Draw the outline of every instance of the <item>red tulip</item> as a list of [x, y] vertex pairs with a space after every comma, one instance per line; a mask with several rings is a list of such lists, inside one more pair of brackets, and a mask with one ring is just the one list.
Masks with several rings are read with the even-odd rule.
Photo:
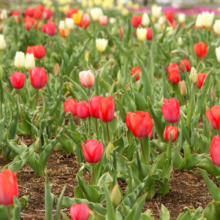
[[36, 9], [42, 11], [43, 13], [44, 9], [44, 5], [37, 5]]
[[121, 38], [123, 38], [124, 37], [123, 32], [123, 30], [121, 26], [120, 29], [119, 28]]
[[179, 71], [175, 70], [168, 73], [168, 75], [169, 81], [173, 84], [178, 84], [180, 80], [180, 76]]
[[217, 166], [220, 167], [220, 140], [219, 135], [215, 136], [214, 136], [211, 142], [210, 152], [213, 163]]
[[101, 121], [106, 122], [111, 122], [113, 120], [114, 116], [115, 107], [114, 100], [111, 96], [107, 97], [103, 97], [99, 102], [99, 117]]
[[43, 16], [44, 19], [47, 20], [51, 18], [53, 14], [53, 12], [49, 9], [44, 9]]
[[89, 25], [89, 21], [83, 18], [82, 18], [79, 24], [79, 27], [84, 27], [85, 25], [85, 29], [87, 29]]
[[34, 54], [35, 58], [40, 59], [44, 57], [46, 52], [45, 49], [46, 48], [42, 45], [38, 45], [34, 46]]
[[52, 21], [48, 21], [45, 28], [46, 29], [46, 33], [51, 36], [52, 36], [56, 34], [56, 23], [55, 23]]
[[213, 129], [218, 130], [220, 130], [220, 106], [212, 106], [211, 109], [206, 111], [206, 115], [209, 120], [210, 123]]
[[168, 143], [170, 135], [171, 133], [172, 138], [172, 142], [175, 142], [176, 138], [177, 140], [178, 134], [178, 127], [172, 126], [166, 126], [164, 132], [163, 136], [165, 141], [167, 141]]
[[93, 98], [89, 100], [89, 114], [94, 118], [99, 118], [99, 101], [104, 97], [100, 96], [94, 96]]
[[72, 18], [72, 15], [78, 13], [78, 8], [74, 9], [73, 8], [69, 8], [67, 12], [66, 11], [66, 15], [68, 18]]
[[131, 112], [127, 112], [126, 115], [126, 120], [125, 118], [127, 128], [130, 129], [130, 115], [133, 113]]
[[19, 16], [20, 14], [20, 12], [16, 10], [15, 10], [12, 12], [12, 16]]
[[164, 117], [166, 121], [173, 124], [174, 123], [178, 122], [180, 113], [179, 101], [174, 98], [172, 98], [169, 100], [165, 98], [164, 99], [164, 103], [162, 107], [162, 112]]
[[149, 113], [147, 112], [139, 111], [134, 112], [136, 113], [128, 113], [128, 115], [126, 115], [126, 123], [129, 128], [130, 126], [130, 129], [133, 135], [138, 138], [142, 138], [146, 137], [151, 133], [153, 125], [153, 122]]
[[23, 73], [18, 72], [14, 72], [10, 77], [12, 86], [16, 89], [22, 89], [24, 85], [25, 81], [25, 74]]
[[65, 100], [64, 105], [64, 109], [65, 113], [70, 112], [71, 112], [73, 116], [76, 116], [77, 115], [76, 110], [76, 109], [78, 102], [76, 99], [72, 98], [73, 99]]
[[26, 52], [27, 53], [35, 55], [34, 54], [34, 47], [36, 46], [28, 46]]
[[165, 16], [167, 20], [171, 23], [174, 21], [174, 13], [172, 11], [168, 11], [164, 13]]
[[29, 31], [30, 31], [31, 26], [32, 27], [35, 27], [36, 30], [38, 28], [38, 24], [35, 19], [34, 19], [30, 17], [26, 17], [25, 19], [24, 17], [24, 22], [26, 30]]
[[94, 140], [87, 139], [86, 144], [85, 142], [85, 146], [83, 142], [82, 145], [83, 153], [86, 161], [90, 163], [98, 163], [101, 159], [103, 154], [103, 150], [104, 148], [102, 142], [98, 143], [98, 141], [93, 139]]
[[152, 28], [147, 28], [147, 40], [152, 40], [153, 37]]
[[45, 69], [43, 68], [38, 67], [34, 67], [34, 68], [30, 70], [30, 77], [31, 83], [34, 88], [39, 89], [44, 87], [47, 81], [47, 73]]
[[197, 84], [196, 84], [199, 89], [201, 88], [207, 75], [208, 74], [202, 73], [198, 73], [198, 79]]
[[[189, 72], [191, 69], [190, 65], [190, 61], [186, 59], [182, 59], [181, 61], [185, 67], [187, 72]], [[183, 73], [184, 71], [184, 70], [181, 63], [180, 64], [180, 68]]]
[[135, 78], [137, 82], [140, 78], [141, 70], [141, 68], [140, 67], [136, 67], [135, 69], [134, 66], [131, 70], [131, 74], [130, 72], [131, 76], [132, 76], [136, 74], [137, 72], [136, 78]]
[[84, 99], [83, 101], [81, 101], [77, 104], [76, 109], [76, 113], [79, 118], [84, 119], [85, 119], [89, 117], [89, 107]]
[[45, 34], [46, 32], [46, 28], [47, 24], [42, 24], [42, 30]]
[[179, 72], [178, 64], [176, 63], [170, 63], [168, 67], [168, 72], [177, 71]]
[[195, 43], [194, 46], [194, 51], [197, 57], [201, 58], [205, 58], [208, 51], [207, 46], [204, 42], [198, 42], [200, 43]]
[[13, 173], [11, 170], [7, 169], [6, 169], [1, 172], [0, 173], [0, 205], [9, 206], [13, 205], [13, 196], [16, 196], [18, 199], [19, 193], [19, 191], [16, 177], [16, 173]]
[[35, 19], [40, 20], [42, 19], [43, 13], [41, 10], [37, 9], [35, 9], [34, 13], [34, 17]]
[[78, 203], [77, 205], [76, 203], [72, 205], [70, 209], [70, 215], [73, 220], [88, 220], [89, 218], [89, 209], [87, 205], [83, 203], [78, 205]]
[[142, 16], [133, 16], [131, 20], [131, 23], [134, 28], [136, 28], [140, 25], [141, 25], [142, 20]]
[[36, 8], [27, 8], [25, 12], [25, 16], [33, 17], [35, 9]]

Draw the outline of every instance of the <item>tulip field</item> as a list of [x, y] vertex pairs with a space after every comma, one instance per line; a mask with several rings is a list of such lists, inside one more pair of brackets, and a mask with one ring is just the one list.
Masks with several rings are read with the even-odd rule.
[[43, 0], [41, 4], [31, 4], [24, 9], [14, 2], [9, 11], [0, 7], [0, 190], [0, 220], [38, 219], [55, 220], [160, 220], [220, 220], [220, 214], [220, 24], [220, 13], [219, 9], [199, 8], [187, 9], [165, 8], [155, 5], [149, 8], [144, 8], [129, 1], [127, 5], [120, 2], [116, 4], [111, 0], [84, 0], [80, 3], [69, 0]]

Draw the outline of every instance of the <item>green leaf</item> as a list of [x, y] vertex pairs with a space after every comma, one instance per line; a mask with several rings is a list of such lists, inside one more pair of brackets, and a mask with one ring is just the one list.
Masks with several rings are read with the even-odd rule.
[[167, 208], [162, 204], [161, 207], [160, 220], [169, 220], [170, 218], [170, 214]]
[[56, 220], [60, 220], [60, 211], [62, 207], [62, 202], [63, 198], [67, 185], [65, 185], [61, 193], [57, 203], [56, 214]]
[[206, 218], [208, 220], [219, 220], [220, 212], [220, 202], [217, 201], [209, 203], [207, 207], [205, 209], [203, 213], [204, 214], [204, 218]]
[[45, 186], [45, 219], [49, 220], [53, 220], [54, 219], [52, 211], [53, 209], [54, 195], [50, 192], [52, 191], [52, 187], [49, 186], [49, 179], [47, 174], [46, 173]]

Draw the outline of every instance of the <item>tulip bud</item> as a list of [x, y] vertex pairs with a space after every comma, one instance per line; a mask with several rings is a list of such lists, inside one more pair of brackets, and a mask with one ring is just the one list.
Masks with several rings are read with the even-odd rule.
[[183, 42], [181, 37], [179, 37], [178, 40], [178, 45], [181, 46], [183, 45]]
[[168, 142], [171, 134], [172, 140], [172, 142], [175, 142], [176, 138], [177, 140], [178, 134], [178, 127], [172, 126], [166, 126], [164, 132], [163, 136], [165, 141], [166, 141]]
[[115, 24], [116, 20], [115, 18], [111, 17], [109, 20], [109, 21], [111, 25]]
[[14, 64], [17, 68], [22, 69], [24, 67], [25, 63], [25, 54], [22, 52], [16, 52], [16, 54]]
[[85, 53], [85, 57], [84, 57], [86, 62], [88, 62], [89, 55], [89, 51], [86, 51]]
[[60, 71], [60, 67], [58, 63], [57, 62], [54, 68], [54, 73], [57, 77], [59, 75]]
[[184, 80], [182, 80], [180, 87], [180, 92], [182, 96], [186, 96], [187, 94], [187, 88]]
[[75, 28], [74, 27], [74, 20], [71, 18], [66, 18], [65, 20], [65, 24], [66, 28], [71, 29]]
[[108, 17], [103, 15], [101, 17], [100, 15], [99, 21], [101, 25], [106, 26], [108, 23]]
[[123, 198], [121, 190], [119, 186], [117, 185], [119, 184], [115, 184], [114, 188], [112, 189], [111, 196], [111, 200], [114, 207], [117, 207], [119, 205]]
[[107, 147], [106, 152], [106, 157], [109, 161], [110, 153], [112, 152], [114, 148], [114, 146], [112, 142], [110, 142]]
[[35, 59], [33, 54], [26, 53], [28, 54], [26, 54], [25, 63], [25, 68], [29, 70], [33, 68], [34, 66], [35, 68]]
[[7, 16], [7, 12], [4, 8], [1, 12], [0, 16], [1, 20], [7, 19], [8, 15]]
[[144, 27], [148, 26], [150, 24], [150, 20], [148, 14], [146, 13], [144, 13], [142, 18], [141, 23]]
[[24, 85], [25, 81], [25, 74], [23, 73], [18, 72], [14, 72], [10, 77], [12, 86], [16, 89], [22, 89]]
[[220, 47], [216, 48], [216, 56], [219, 63], [220, 63]]
[[137, 37], [139, 41], [143, 42], [145, 39], [146, 41], [147, 29], [145, 28], [138, 28], [137, 31]]
[[184, 23], [185, 23], [186, 18], [185, 14], [181, 13], [178, 15], [178, 19], [179, 23], [183, 24]]
[[215, 22], [213, 26], [214, 30], [215, 33], [219, 35], [220, 35], [220, 20], [215, 20]]
[[167, 31], [166, 36], [170, 36], [173, 32], [173, 27], [167, 27], [166, 30]]
[[70, 215], [73, 220], [88, 220], [89, 218], [89, 209], [87, 205], [83, 203], [81, 204], [77, 204], [75, 203], [71, 206], [70, 211]]
[[99, 51], [100, 52], [104, 52], [105, 51], [108, 44], [108, 40], [107, 40], [103, 38], [102, 39], [98, 38], [97, 40], [96, 38], [96, 46]]
[[58, 28], [61, 29], [65, 29], [65, 24], [64, 20], [60, 20], [59, 23], [59, 24]]
[[195, 68], [193, 67], [192, 66], [191, 71], [189, 77], [192, 83], [197, 83], [198, 79], [197, 72]]
[[92, 87], [94, 84], [95, 78], [93, 74], [90, 70], [86, 71], [81, 71], [79, 74], [79, 79], [81, 83], [84, 87]]
[[4, 40], [4, 35], [1, 35], [0, 33], [0, 51], [4, 49], [5, 49], [6, 45], [5, 38]]

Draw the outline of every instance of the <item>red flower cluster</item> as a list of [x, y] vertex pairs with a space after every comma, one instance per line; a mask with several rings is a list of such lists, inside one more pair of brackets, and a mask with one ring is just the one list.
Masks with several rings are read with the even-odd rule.
[[26, 53], [33, 54], [35, 58], [40, 59], [44, 57], [46, 52], [45, 47], [42, 45], [37, 45], [35, 46], [30, 46], [27, 48]]

